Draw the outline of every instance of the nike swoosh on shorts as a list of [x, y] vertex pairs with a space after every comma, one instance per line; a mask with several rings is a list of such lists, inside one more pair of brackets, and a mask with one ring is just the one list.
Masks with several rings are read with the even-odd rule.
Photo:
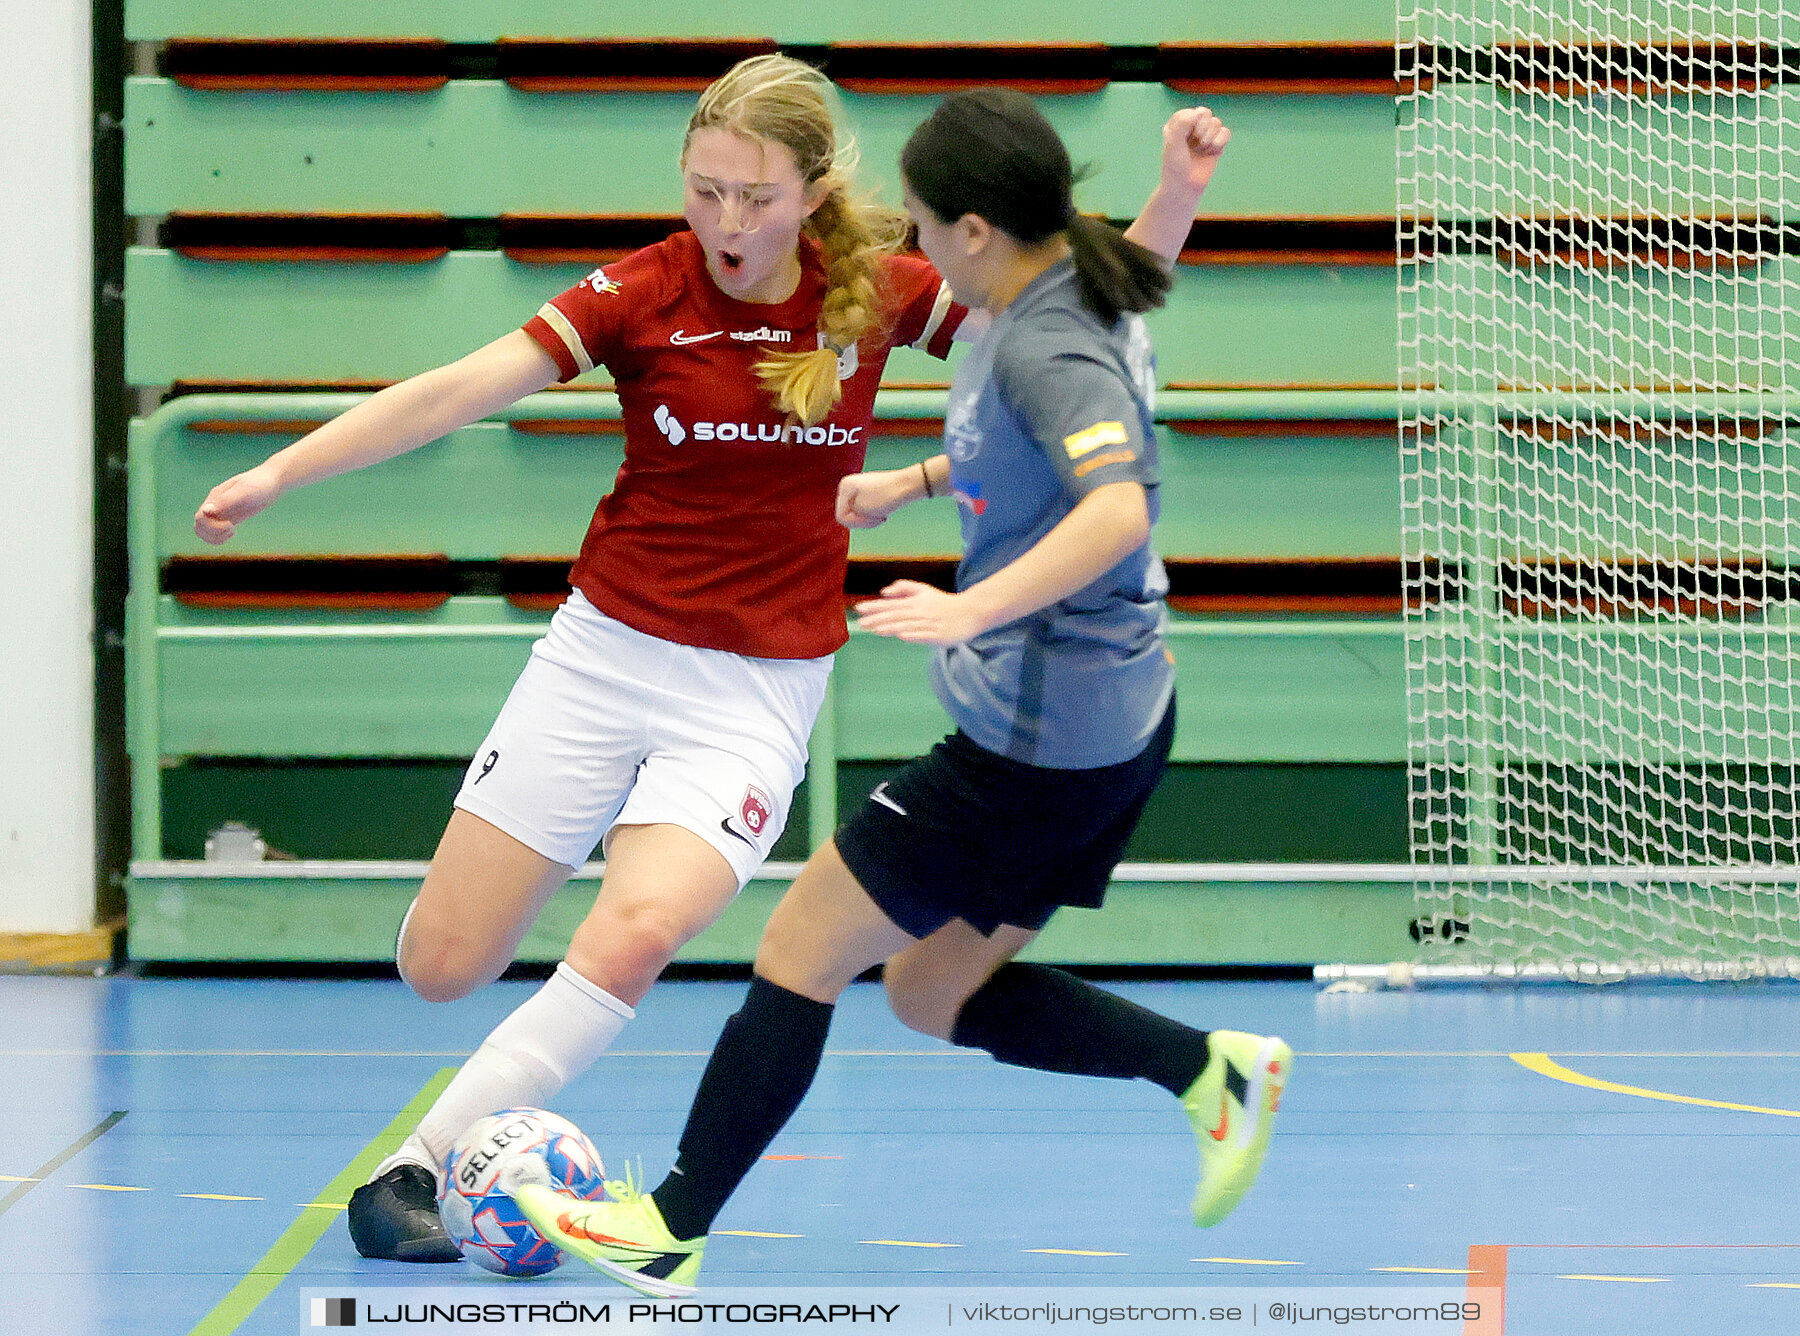
[[906, 809], [886, 793], [887, 781], [882, 781], [869, 795], [870, 800], [888, 808], [903, 816], [909, 815]]

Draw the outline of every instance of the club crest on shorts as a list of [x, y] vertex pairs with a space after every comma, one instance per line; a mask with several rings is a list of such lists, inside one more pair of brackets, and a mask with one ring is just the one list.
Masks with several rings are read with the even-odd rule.
[[761, 836], [772, 814], [772, 799], [756, 785], [748, 785], [740, 805], [739, 816], [746, 828], [755, 836]]

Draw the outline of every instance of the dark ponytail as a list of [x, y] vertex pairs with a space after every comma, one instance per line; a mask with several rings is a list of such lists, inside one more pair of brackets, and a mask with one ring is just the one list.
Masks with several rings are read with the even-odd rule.
[[914, 196], [946, 224], [973, 213], [1025, 245], [1036, 245], [1062, 232], [1067, 235], [1084, 303], [1109, 327], [1125, 312], [1144, 312], [1162, 304], [1172, 280], [1156, 256], [1104, 222], [1076, 214], [1071, 201], [1073, 174], [1068, 153], [1056, 132], [1028, 97], [1010, 88], [987, 87], [951, 94], [910, 136], [901, 154], [902, 173]]

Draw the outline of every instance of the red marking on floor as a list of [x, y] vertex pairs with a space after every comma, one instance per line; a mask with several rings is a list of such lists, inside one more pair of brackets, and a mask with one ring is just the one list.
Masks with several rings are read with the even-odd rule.
[[1466, 1302], [1480, 1305], [1480, 1317], [1465, 1318], [1463, 1336], [1504, 1336], [1504, 1310], [1508, 1247], [1504, 1245], [1471, 1245], [1468, 1251], [1466, 1294]]

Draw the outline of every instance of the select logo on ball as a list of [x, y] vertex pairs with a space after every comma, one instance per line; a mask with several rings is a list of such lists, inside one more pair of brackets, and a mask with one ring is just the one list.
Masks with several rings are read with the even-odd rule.
[[598, 1152], [578, 1127], [556, 1115], [537, 1109], [512, 1109], [480, 1120], [463, 1133], [448, 1156], [439, 1194], [440, 1213], [446, 1231], [468, 1261], [499, 1274], [517, 1277], [543, 1275], [562, 1263], [563, 1253], [538, 1234], [501, 1183], [504, 1169], [523, 1156], [541, 1159], [556, 1191], [583, 1200], [599, 1200], [604, 1193], [603, 1168]]

